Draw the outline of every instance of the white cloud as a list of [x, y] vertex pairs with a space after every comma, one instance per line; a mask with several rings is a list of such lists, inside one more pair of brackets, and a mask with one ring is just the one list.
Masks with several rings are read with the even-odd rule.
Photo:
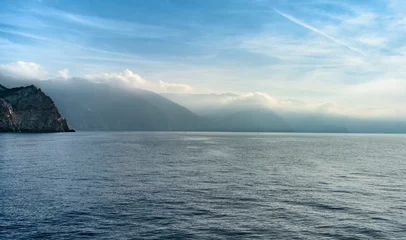
[[98, 82], [103, 82], [111, 84], [120, 84], [131, 87], [136, 88], [140, 88], [160, 93], [188, 93], [193, 91], [192, 87], [188, 85], [184, 84], [172, 83], [168, 83], [161, 81], [158, 83], [146, 80], [139, 75], [134, 73], [131, 70], [127, 69], [122, 72], [114, 73], [87, 74], [83, 78], [93, 81]]
[[0, 72], [6, 75], [11, 76], [18, 78], [33, 79], [43, 79], [47, 78], [48, 74], [42, 66], [36, 63], [32, 62], [28, 62], [18, 61], [19, 62], [14, 62], [7, 64], [0, 65]]
[[189, 85], [183, 84], [165, 83], [167, 82], [160, 81], [159, 85], [160, 89], [164, 92], [179, 93], [183, 93], [192, 92], [193, 89]]
[[342, 22], [346, 25], [348, 24], [350, 25], [354, 25], [367, 26], [373, 23], [373, 21], [377, 18], [376, 14], [369, 12], [367, 13], [359, 13], [354, 17], [346, 19]]
[[377, 95], [381, 96], [385, 94], [392, 95], [404, 95], [406, 90], [406, 81], [397, 79], [385, 79], [383, 80], [373, 81], [355, 85], [348, 88], [348, 92], [350, 93], [368, 95]]
[[362, 43], [373, 46], [380, 46], [385, 44], [387, 40], [386, 38], [382, 37], [376, 37], [360, 36], [362, 37], [358, 37], [357, 40]]
[[230, 104], [244, 108], [260, 107], [269, 108], [274, 107], [278, 105], [278, 101], [273, 97], [267, 94], [268, 93], [256, 92], [250, 92], [252, 93], [248, 93], [236, 96], [226, 96], [225, 99], [224, 103], [230, 105]]
[[63, 78], [61, 79], [66, 79], [70, 78], [69, 70], [68, 69], [64, 69], [59, 71], [58, 72], [58, 77]]

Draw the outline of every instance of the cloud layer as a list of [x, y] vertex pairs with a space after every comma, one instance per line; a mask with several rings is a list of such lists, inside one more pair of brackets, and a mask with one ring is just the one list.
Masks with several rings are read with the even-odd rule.
[[18, 78], [31, 79], [42, 79], [47, 78], [48, 74], [42, 66], [36, 63], [30, 62], [16, 61], [18, 62], [14, 62], [7, 64], [0, 65], [0, 72], [4, 74], [4, 75], [11, 76]]
[[153, 82], [146, 80], [139, 75], [134, 73], [131, 70], [127, 69], [122, 72], [112, 73], [89, 74], [83, 75], [84, 78], [92, 81], [99, 82], [107, 83], [115, 85], [124, 85], [128, 87], [139, 88], [148, 90], [160, 93], [190, 93], [194, 91], [191, 86], [185, 84], [169, 83], [162, 81], [158, 83]]
[[[175, 83], [170, 83], [162, 81], [156, 82], [149, 81], [128, 69], [126, 69], [122, 72], [87, 74], [83, 75], [83, 78], [95, 82], [106, 83], [113, 85], [150, 90], [159, 93], [193, 93], [194, 89], [190, 85]], [[0, 65], [0, 73], [5, 75], [23, 79], [44, 80], [55, 78], [65, 80], [71, 78], [69, 69], [66, 68], [58, 71], [56, 74], [51, 75], [39, 64], [31, 62], [19, 61], [7, 64]]]
[[343, 107], [331, 102], [306, 103], [299, 100], [291, 99], [279, 99], [262, 92], [250, 92], [252, 93], [238, 94], [210, 94], [182, 95], [165, 95], [170, 99], [200, 114], [211, 114], [218, 113], [229, 110], [240, 111], [262, 108], [278, 112], [293, 113], [310, 113], [325, 114], [334, 116], [349, 117], [372, 118], [397, 118], [400, 116], [406, 116], [406, 111], [401, 112], [388, 108], [369, 108]]
[[65, 69], [58, 71], [58, 77], [63, 78], [61, 79], [66, 79], [70, 78], [70, 75], [69, 70], [65, 68]]
[[[95, 82], [102, 83], [129, 88], [139, 88], [161, 93], [173, 93], [167, 96], [172, 100], [197, 112], [204, 112], [217, 111], [223, 108], [238, 109], [243, 110], [257, 108], [266, 108], [277, 111], [292, 112], [306, 112], [321, 113], [342, 116], [377, 118], [406, 118], [406, 111], [397, 109], [390, 105], [390, 107], [363, 107], [364, 103], [359, 106], [356, 96], [368, 97], [368, 99], [380, 99], [381, 102], [385, 102], [385, 98], [381, 98], [382, 94], [390, 95], [394, 98], [403, 99], [406, 86], [406, 82], [398, 79], [385, 79], [358, 83], [342, 89], [334, 89], [335, 92], [340, 92], [347, 99], [354, 100], [354, 104], [350, 107], [341, 105], [331, 101], [322, 101], [310, 103], [306, 103], [300, 100], [292, 98], [288, 99], [272, 96], [264, 92], [251, 92], [236, 94], [199, 94], [199, 91], [186, 84], [172, 83], [161, 81], [157, 82], [149, 81], [139, 75], [126, 68], [123, 72], [88, 74], [81, 76], [85, 79]], [[39, 63], [28, 62], [19, 61], [7, 64], [0, 65], [0, 73], [17, 78], [32, 79], [47, 79], [51, 76]], [[67, 79], [71, 78], [69, 70], [65, 68], [52, 76], [57, 79]], [[314, 75], [309, 78], [314, 79], [318, 75]], [[398, 103], [402, 106], [403, 102]], [[391, 100], [387, 102], [390, 104]]]

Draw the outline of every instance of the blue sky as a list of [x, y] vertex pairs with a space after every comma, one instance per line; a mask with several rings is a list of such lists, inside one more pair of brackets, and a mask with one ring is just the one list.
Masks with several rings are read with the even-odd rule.
[[299, 1], [291, 0], [256, 1], [224, 0], [183, 0], [115, 1], [43, 0], [29, 1], [3, 0], [0, 10], [0, 69], [3, 73], [20, 77], [33, 77], [42, 79], [80, 77], [95, 80], [120, 81], [159, 92], [217, 93], [232, 92], [243, 94], [263, 93], [280, 100], [289, 99], [299, 100], [313, 106], [329, 106], [329, 110], [370, 115], [406, 116], [404, 108], [406, 85], [406, 43], [404, 39], [406, 32], [406, 4], [398, 0], [342, 1], [318, 0]]

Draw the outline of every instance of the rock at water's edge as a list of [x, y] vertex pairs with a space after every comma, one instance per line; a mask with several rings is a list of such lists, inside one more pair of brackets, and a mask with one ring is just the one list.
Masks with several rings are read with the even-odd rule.
[[70, 129], [66, 120], [62, 117], [54, 103], [53, 100], [39, 89], [32, 85], [27, 87], [12, 88], [10, 89], [0, 85], [0, 132], [31, 132], [35, 133], [52, 132], [73, 132], [74, 130]]

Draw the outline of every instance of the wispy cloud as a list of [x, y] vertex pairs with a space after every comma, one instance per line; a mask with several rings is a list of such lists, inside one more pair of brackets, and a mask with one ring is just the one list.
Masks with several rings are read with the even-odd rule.
[[294, 23], [295, 23], [316, 33], [322, 36], [331, 40], [336, 43], [349, 49], [355, 52], [357, 52], [361, 54], [365, 54], [362, 51], [347, 44], [342, 41], [337, 39], [322, 31], [314, 27], [309, 25], [294, 17], [278, 10], [279, 9], [274, 9], [275, 12]]
[[384, 46], [387, 41], [388, 40], [384, 37], [370, 36], [361, 36], [355, 39], [362, 43], [373, 46]]
[[[160, 61], [149, 60], [138, 56], [134, 54], [123, 53], [121, 52], [111, 51], [93, 47], [81, 45], [76, 43], [69, 42], [53, 38], [46, 37], [26, 32], [5, 28], [0, 28], [0, 32], [19, 36], [35, 40], [54, 44], [62, 47], [63, 48], [75, 48], [83, 50], [87, 52], [91, 52], [109, 56], [115, 56], [120, 58], [113, 59], [112, 61], [131, 62], [142, 62], [159, 63], [163, 63]], [[103, 57], [91, 56], [87, 56], [87, 58], [92, 59], [103, 59]], [[66, 56], [70, 56], [70, 51], [66, 51]], [[104, 57], [105, 60], [112, 59]], [[9, 40], [8, 43], [12, 43]], [[19, 46], [18, 44], [14, 46]], [[39, 46], [36, 47], [39, 48]]]
[[0, 27], [0, 32], [6, 33], [9, 34], [18, 35], [24, 37], [33, 39], [43, 41], [52, 41], [51, 39], [37, 35], [29, 33], [16, 30], [11, 29], [3, 28]]
[[179, 35], [180, 34], [179, 30], [174, 29], [170, 29], [166, 27], [150, 25], [134, 22], [125, 21], [99, 17], [94, 16], [82, 15], [64, 11], [58, 9], [47, 7], [42, 8], [30, 10], [35, 14], [41, 16], [57, 19], [91, 29], [97, 30], [97, 29], [111, 32], [113, 33], [131, 37], [148, 38], [160, 38]]

